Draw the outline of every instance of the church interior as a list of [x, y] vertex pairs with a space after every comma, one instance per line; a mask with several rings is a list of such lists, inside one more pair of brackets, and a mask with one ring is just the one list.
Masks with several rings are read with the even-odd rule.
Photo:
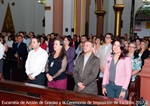
[[[106, 105], [111, 106], [150, 106], [150, 0], [0, 0], [0, 41], [0, 96], [1, 106], [6, 105], [10, 106], [14, 105], [21, 106], [102, 106]], [[129, 57], [130, 51], [136, 53], [141, 58], [136, 62], [131, 59], [131, 70], [130, 81], [127, 89], [128, 95], [126, 99], [109, 97], [103, 93], [103, 88], [108, 89], [103, 84], [105, 79], [99, 75], [102, 71], [105, 75], [106, 65], [105, 66], [103, 71], [103, 67], [101, 67], [101, 60], [105, 61], [105, 64], [110, 62], [105, 60], [108, 57], [106, 52], [102, 52], [105, 58], [104, 60], [100, 56], [101, 51], [97, 50], [107, 51], [108, 48], [101, 49], [106, 43], [110, 36], [111, 51], [110, 54], [116, 53], [113, 50], [116, 41], [122, 41], [128, 58]], [[77, 63], [79, 59], [80, 55], [84, 55], [86, 42], [90, 42], [93, 46], [92, 52], [100, 61], [99, 71], [95, 79], [90, 81], [96, 82], [97, 95], [83, 92], [74, 92], [75, 86], [80, 86], [76, 82], [81, 78], [75, 79], [74, 71]], [[46, 71], [46, 66], [50, 70], [54, 63], [48, 64], [49, 57], [56, 54], [55, 42], [59, 39], [63, 41], [64, 49], [66, 50], [66, 56], [73, 56], [72, 61], [69, 61], [72, 57], [67, 57], [67, 61], [71, 62], [66, 64], [66, 72], [62, 72], [66, 77], [66, 89], [50, 88], [48, 85], [47, 81], [50, 80]], [[48, 58], [45, 65], [44, 73], [46, 79], [44, 83], [45, 86], [27, 82], [32, 73], [28, 75], [26, 71], [27, 69], [27, 59], [29, 62], [29, 54], [34, 50], [33, 39], [37, 39], [38, 43], [41, 42], [38, 46], [46, 51]], [[85, 64], [90, 60], [85, 60], [84, 56], [83, 63], [83, 69], [88, 66]], [[69, 64], [72, 64], [73, 71], [69, 72]], [[65, 48], [65, 38], [70, 44]], [[73, 48], [67, 55], [67, 51], [69, 47]], [[21, 42], [25, 44], [25, 48], [20, 46]], [[120, 82], [124, 76], [127, 76], [127, 72], [120, 78]], [[140, 60], [140, 65], [135, 66], [132, 64], [138, 64]], [[135, 77], [134, 81], [131, 80], [134, 75]], [[38, 61], [34, 58], [32, 62]], [[117, 76], [116, 70], [113, 74]], [[136, 74], [132, 75], [135, 69]], [[85, 76], [90, 79], [92, 76]], [[134, 45], [136, 47], [131, 47], [130, 45]], [[117, 66], [111, 66], [116, 69]], [[86, 86], [83, 82], [83, 86], [86, 87]], [[55, 61], [56, 57], [52, 59]], [[124, 66], [120, 69], [123, 70]], [[80, 70], [80, 67], [76, 69]], [[123, 87], [120, 92], [124, 89]], [[39, 36], [40, 41], [38, 41]], [[120, 48], [122, 51], [121, 45]], [[52, 77], [55, 83], [54, 78]], [[134, 52], [134, 48], [136, 48]], [[115, 84], [116, 79], [114, 81]]]

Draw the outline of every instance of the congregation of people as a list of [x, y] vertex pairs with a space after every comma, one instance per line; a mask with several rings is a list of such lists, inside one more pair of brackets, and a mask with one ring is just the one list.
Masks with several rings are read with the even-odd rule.
[[34, 32], [30, 32], [27, 36], [27, 32], [21, 31], [15, 35], [11, 34], [8, 37], [8, 33], [4, 32], [5, 33], [0, 33], [0, 73], [3, 79], [4, 78], [3, 73], [6, 70], [3, 70], [3, 60], [7, 58], [17, 59], [20, 58], [23, 60], [23, 71], [24, 81], [28, 83], [40, 85], [50, 87], [48, 88], [53, 88], [66, 90], [67, 84], [67, 73], [73, 76], [75, 83], [74, 91], [77, 92], [92, 94], [98, 94], [97, 84], [96, 79], [98, 77], [102, 79], [102, 91], [103, 95], [114, 98], [118, 98], [127, 99], [128, 93], [128, 87], [131, 81], [135, 81], [136, 76], [140, 73], [144, 64], [144, 60], [150, 56], [150, 36], [146, 36], [142, 38], [136, 37], [130, 40], [128, 34], [124, 34], [124, 35], [120, 37], [116, 37], [111, 33], [107, 33], [103, 36], [98, 37], [91, 34], [89, 36], [83, 35], [82, 36], [78, 35], [70, 36], [72, 35], [60, 35], [53, 33], [47, 35], [43, 34], [39, 35], [35, 35]]

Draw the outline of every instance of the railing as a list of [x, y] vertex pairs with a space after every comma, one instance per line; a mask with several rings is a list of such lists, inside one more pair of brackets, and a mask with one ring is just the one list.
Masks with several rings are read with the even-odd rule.
[[[84, 94], [66, 90], [51, 89], [43, 86], [41, 86], [30, 84], [25, 83], [17, 82], [6, 80], [1, 80], [0, 83], [0, 95], [1, 105], [6, 105], [13, 106], [11, 105], [20, 106], [74, 106], [72, 105], [80, 106], [81, 104], [85, 106], [105, 106], [103, 105], [112, 106], [116, 105], [119, 106], [130, 106], [135, 103], [125, 100], [108, 98], [101, 96], [88, 94]], [[39, 95], [37, 96], [30, 96], [31, 92], [33, 94]]]

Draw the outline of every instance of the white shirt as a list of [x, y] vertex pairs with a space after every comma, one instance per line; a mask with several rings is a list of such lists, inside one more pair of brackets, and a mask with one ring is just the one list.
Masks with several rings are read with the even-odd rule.
[[0, 42], [0, 59], [2, 59], [5, 51], [5, 49], [4, 45]]
[[110, 45], [111, 47], [111, 44], [107, 44], [109, 45], [105, 45], [105, 54], [108, 49]]
[[12, 48], [13, 43], [12, 39], [11, 41], [7, 41], [6, 43], [8, 47]]
[[83, 69], [84, 70], [86, 64], [90, 56], [86, 57], [87, 56], [84, 56], [84, 60]]
[[32, 50], [29, 52], [27, 60], [25, 66], [27, 75], [32, 74], [30, 75], [34, 78], [38, 75], [43, 72], [45, 72], [45, 67], [48, 57], [48, 55], [46, 51], [40, 47], [36, 53], [34, 50]]

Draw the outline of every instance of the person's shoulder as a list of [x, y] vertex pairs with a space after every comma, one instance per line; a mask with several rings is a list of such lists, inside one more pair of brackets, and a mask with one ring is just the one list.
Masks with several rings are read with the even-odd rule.
[[131, 61], [131, 58], [127, 56], [123, 59], [126, 61]]
[[21, 41], [21, 45], [26, 46], [27, 46], [26, 43], [22, 42]]
[[23, 45], [27, 43], [22, 42], [19, 44], [23, 44]]
[[29, 51], [28, 55], [32, 55], [34, 52], [34, 50], [30, 50], [32, 51]]
[[71, 46], [69, 48], [72, 50], [76, 49], [75, 48]]
[[102, 48], [106, 45], [104, 44], [99, 46], [101, 47], [99, 48]]
[[78, 60], [79, 59], [84, 57], [84, 54], [82, 54], [78, 56]]

